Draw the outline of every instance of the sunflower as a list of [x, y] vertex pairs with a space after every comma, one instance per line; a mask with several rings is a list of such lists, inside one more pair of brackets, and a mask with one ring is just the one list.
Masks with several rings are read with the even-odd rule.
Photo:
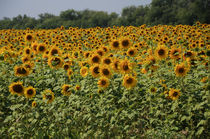
[[23, 55], [23, 57], [21, 59], [23, 63], [25, 63], [29, 62], [31, 58], [29, 56], [25, 55]]
[[82, 68], [81, 66], [80, 73], [82, 77], [86, 77], [88, 74], [88, 68], [84, 66]]
[[32, 105], [33, 108], [37, 106], [37, 104], [35, 100], [34, 102], [33, 100]]
[[31, 87], [33, 86], [28, 86], [30, 87], [25, 88], [24, 94], [26, 98], [31, 98], [35, 96], [36, 95], [36, 91], [35, 88]]
[[101, 56], [104, 56], [104, 51], [101, 49], [100, 49], [95, 52]]
[[127, 38], [122, 38], [120, 42], [120, 44], [121, 48], [126, 49], [130, 47], [131, 43], [129, 39]]
[[45, 44], [43, 43], [41, 44], [39, 44], [37, 50], [39, 53], [44, 53], [47, 49]]
[[70, 80], [71, 75], [73, 75], [73, 73], [72, 69], [69, 68], [67, 71], [67, 74]]
[[109, 79], [105, 78], [106, 77], [101, 77], [98, 81], [98, 86], [102, 88], [107, 88], [109, 85]]
[[116, 59], [114, 59], [112, 63], [112, 68], [115, 72], [119, 72], [120, 70], [120, 60]]
[[128, 62], [130, 61], [126, 59], [120, 62], [120, 70], [123, 74], [130, 73], [132, 71], [132, 67], [130, 62]]
[[100, 68], [98, 64], [91, 66], [90, 69], [91, 75], [96, 78], [100, 76]]
[[75, 88], [76, 92], [77, 91], [81, 89], [81, 86], [80, 85], [76, 85]]
[[137, 53], [137, 49], [135, 48], [129, 48], [127, 52], [127, 55], [131, 57], [134, 57]]
[[33, 37], [32, 34], [26, 34], [25, 39], [26, 41], [31, 42], [33, 41]]
[[167, 58], [168, 56], [168, 48], [167, 47], [163, 45], [159, 45], [155, 50], [155, 54], [157, 58], [157, 59], [162, 60]]
[[173, 59], [179, 59], [181, 55], [181, 49], [179, 48], [172, 48], [170, 51], [170, 58]]
[[150, 89], [151, 94], [152, 93], [156, 93], [157, 90], [158, 89], [152, 86]]
[[29, 47], [25, 47], [27, 48], [24, 48], [24, 50], [23, 54], [28, 56], [31, 55], [32, 51]]
[[69, 71], [68, 70], [70, 67], [71, 66], [70, 63], [65, 63], [63, 64], [63, 68], [65, 71]]
[[180, 94], [180, 90], [175, 89], [171, 88], [169, 92], [169, 97], [173, 100], [177, 100], [179, 97], [181, 93]]
[[102, 66], [100, 69], [100, 73], [102, 77], [111, 78], [112, 74], [110, 68], [107, 66]]
[[93, 64], [99, 64], [101, 60], [101, 57], [97, 54], [93, 54], [91, 58], [90, 56], [90, 63]]
[[33, 52], [36, 53], [37, 53], [38, 49], [37, 51], [38, 45], [39, 44], [35, 42], [34, 44], [33, 42], [32, 46], [31, 44]]
[[174, 70], [176, 75], [176, 76], [181, 77], [185, 76], [189, 70], [185, 65], [184, 63], [180, 63], [182, 64], [177, 64]]
[[63, 59], [62, 58], [58, 56], [53, 56], [55, 57], [52, 57], [48, 60], [48, 64], [51, 68], [56, 69], [57, 69], [63, 66]]
[[112, 40], [110, 44], [111, 48], [111, 49], [115, 50], [119, 50], [120, 48], [120, 42], [117, 40]]
[[43, 100], [47, 102], [47, 104], [52, 103], [54, 99], [54, 93], [50, 90], [48, 89], [44, 91], [42, 95], [43, 96]]
[[9, 89], [10, 93], [14, 95], [16, 94], [20, 96], [24, 94], [24, 91], [25, 89], [22, 83], [23, 82], [17, 81], [19, 82], [12, 82], [14, 83], [10, 84]]
[[123, 86], [127, 88], [128, 89], [134, 88], [136, 86], [137, 82], [137, 80], [133, 77], [127, 74], [126, 74], [123, 79]]
[[102, 60], [102, 64], [109, 65], [112, 63], [112, 59], [108, 57], [104, 57]]
[[71, 87], [71, 85], [64, 84], [62, 87], [62, 91], [61, 92], [64, 96], [68, 96], [72, 94], [70, 93], [72, 93], [70, 89]]
[[29, 75], [29, 71], [26, 67], [22, 66], [15, 66], [14, 68], [14, 72], [15, 76], [22, 77], [28, 76]]
[[61, 53], [60, 49], [57, 47], [55, 46], [51, 48], [49, 52], [49, 56], [52, 56], [50, 57], [55, 56], [59, 56]]
[[191, 59], [195, 57], [196, 56], [196, 52], [192, 51], [188, 50], [190, 51], [187, 51], [185, 52], [183, 57], [184, 59], [189, 58]]

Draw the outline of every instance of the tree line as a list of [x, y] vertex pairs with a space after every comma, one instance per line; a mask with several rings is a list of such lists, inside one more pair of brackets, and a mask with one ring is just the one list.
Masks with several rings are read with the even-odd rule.
[[121, 16], [113, 12], [109, 14], [103, 11], [96, 11], [87, 9], [82, 11], [77, 11], [73, 9], [68, 9], [70, 10], [63, 11], [57, 16], [49, 13], [45, 13], [38, 15], [38, 19], [33, 18], [26, 15], [18, 15], [17, 17], [11, 18], [4, 17], [4, 19], [0, 20], [0, 29], [12, 29], [10, 28], [19, 29], [34, 28], [49, 29], [56, 28], [62, 26], [67, 27], [65, 28], [72, 27], [89, 28], [98, 26], [102, 27], [115, 26], [139, 26], [143, 24], [146, 24], [151, 26], [161, 24], [173, 25], [182, 24], [191, 25], [198, 21], [202, 23], [210, 24], [210, 10], [208, 0], [153, 0], [149, 5], [141, 6], [134, 6], [126, 7], [122, 9]]

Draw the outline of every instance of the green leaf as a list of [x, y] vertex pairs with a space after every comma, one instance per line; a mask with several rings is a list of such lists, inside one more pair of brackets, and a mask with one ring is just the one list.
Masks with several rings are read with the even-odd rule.
[[198, 134], [198, 136], [202, 134], [204, 130], [204, 127], [200, 127], [196, 133], [197, 136]]

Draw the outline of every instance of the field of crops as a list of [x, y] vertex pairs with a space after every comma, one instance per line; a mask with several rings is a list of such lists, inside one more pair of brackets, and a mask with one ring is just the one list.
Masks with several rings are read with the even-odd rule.
[[209, 68], [210, 52], [210, 45], [209, 36], [210, 25], [197, 22], [194, 26], [184, 25], [178, 25], [174, 26], [166, 25], [160, 25], [151, 27], [144, 25], [137, 27], [116, 27], [100, 28], [100, 27], [84, 29], [80, 28], [71, 28], [65, 29], [62, 25], [60, 28], [48, 30], [41, 29], [33, 30], [29, 29], [23, 30], [17, 30], [13, 29], [5, 30], [0, 30], [0, 134], [0, 138], [63, 138], [67, 137], [74, 138], [206, 138], [210, 136], [210, 99], [209, 92], [210, 86], [209, 82], [210, 74]]

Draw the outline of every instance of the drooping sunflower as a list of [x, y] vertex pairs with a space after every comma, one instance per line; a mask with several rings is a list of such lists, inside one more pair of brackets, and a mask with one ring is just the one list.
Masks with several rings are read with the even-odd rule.
[[43, 98], [43, 100], [47, 102], [47, 104], [52, 103], [54, 99], [54, 93], [50, 90], [49, 89], [45, 90], [42, 94]]
[[15, 76], [22, 77], [28, 76], [29, 74], [29, 69], [25, 68], [27, 67], [21, 66], [15, 66], [14, 68], [14, 72]]
[[91, 75], [96, 78], [100, 76], [100, 66], [97, 64], [90, 67], [90, 69]]
[[174, 70], [176, 75], [176, 76], [181, 77], [185, 76], [189, 70], [188, 67], [186, 67], [184, 63], [180, 63], [182, 64], [177, 64]]
[[77, 84], [75, 87], [75, 91], [77, 91], [81, 89], [81, 86]]
[[167, 47], [163, 45], [159, 45], [155, 50], [155, 54], [157, 58], [157, 59], [162, 60], [167, 58], [168, 56], [168, 48]]
[[107, 88], [109, 85], [109, 79], [104, 77], [101, 77], [98, 81], [98, 86], [102, 88]]
[[93, 64], [99, 64], [101, 61], [101, 57], [97, 54], [93, 54], [90, 58], [90, 63]]
[[170, 58], [173, 59], [179, 59], [181, 56], [181, 49], [179, 48], [172, 48], [170, 51]]
[[14, 95], [16, 94], [20, 96], [24, 94], [24, 91], [25, 89], [22, 83], [23, 82], [17, 81], [19, 82], [13, 82], [11, 85], [10, 83], [9, 90], [12, 95]]
[[71, 85], [64, 84], [62, 87], [62, 91], [61, 92], [64, 96], [68, 96], [72, 94], [70, 93], [72, 93], [70, 89], [71, 89]]
[[100, 75], [103, 77], [105, 77], [110, 79], [112, 75], [112, 73], [109, 67], [107, 66], [102, 66], [100, 69]]
[[121, 48], [126, 49], [130, 47], [131, 45], [130, 39], [128, 38], [123, 38], [120, 40], [120, 44]]
[[82, 66], [80, 70], [80, 74], [82, 77], [86, 77], [88, 74], [88, 68], [84, 66], [83, 67]]
[[28, 33], [27, 35], [26, 33], [25, 39], [26, 41], [31, 42], [32, 42], [34, 38], [33, 39], [33, 35]]
[[43, 43], [42, 43], [38, 45], [37, 50], [39, 53], [44, 53], [47, 49], [46, 45]]
[[135, 87], [137, 83], [137, 81], [134, 77], [127, 74], [126, 74], [123, 79], [123, 86], [127, 88], [127, 89], [131, 89]]
[[115, 50], [119, 50], [120, 48], [120, 42], [117, 40], [112, 40], [110, 44], [111, 48], [111, 49]]
[[169, 92], [169, 97], [173, 100], [177, 100], [181, 94], [180, 91], [180, 90], [175, 89], [171, 88]]
[[53, 56], [55, 57], [52, 57], [48, 60], [48, 64], [51, 68], [56, 69], [57, 69], [63, 66], [63, 59], [62, 58], [58, 56]]
[[25, 89], [24, 94], [26, 98], [31, 98], [35, 96], [36, 95], [36, 91], [34, 87], [30, 86], [26, 88]]

